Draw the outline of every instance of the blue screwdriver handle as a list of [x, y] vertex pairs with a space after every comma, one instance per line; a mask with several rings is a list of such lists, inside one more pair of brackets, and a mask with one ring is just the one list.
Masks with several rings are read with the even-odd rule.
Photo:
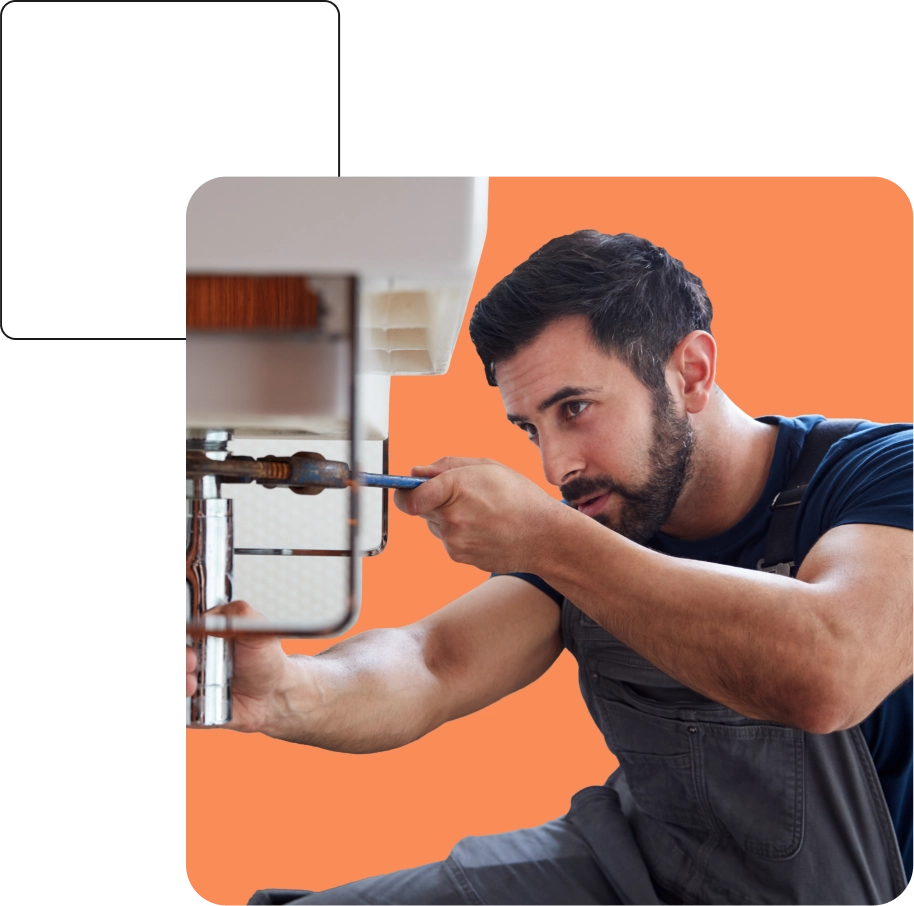
[[359, 483], [360, 485], [368, 487], [390, 488], [395, 489], [414, 489], [423, 483], [428, 479], [416, 477], [398, 476], [370, 473], [361, 473]]

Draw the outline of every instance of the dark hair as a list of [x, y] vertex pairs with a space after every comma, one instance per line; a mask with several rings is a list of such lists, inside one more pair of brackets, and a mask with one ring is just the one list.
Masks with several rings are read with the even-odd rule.
[[630, 234], [606, 235], [593, 230], [583, 230], [551, 240], [495, 285], [476, 306], [468, 330], [485, 367], [489, 384], [496, 385], [495, 364], [508, 359], [537, 337], [551, 322], [569, 315], [587, 315], [593, 340], [602, 350], [619, 355], [647, 387], [656, 391], [665, 385], [664, 368], [678, 342], [692, 330], [710, 331], [712, 307], [700, 279], [686, 270], [682, 263], [648, 241]]

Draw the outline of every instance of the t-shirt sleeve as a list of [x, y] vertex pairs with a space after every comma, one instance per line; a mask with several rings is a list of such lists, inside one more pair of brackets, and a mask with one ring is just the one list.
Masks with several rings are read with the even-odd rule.
[[501, 574], [493, 573], [489, 578], [493, 578], [499, 575], [511, 575], [526, 581], [546, 594], [556, 602], [561, 608], [564, 598], [564, 596], [538, 576], [528, 573], [521, 573]]
[[887, 434], [884, 428], [864, 431], [841, 442], [847, 444], [845, 450], [837, 449], [825, 461], [814, 477], [804, 497], [803, 508], [807, 512], [798, 514], [801, 523], [796, 546], [805, 555], [822, 534], [835, 527], [848, 524], [875, 524], [912, 529], [912, 478], [914, 467], [914, 440], [910, 427], [894, 426], [895, 430]]

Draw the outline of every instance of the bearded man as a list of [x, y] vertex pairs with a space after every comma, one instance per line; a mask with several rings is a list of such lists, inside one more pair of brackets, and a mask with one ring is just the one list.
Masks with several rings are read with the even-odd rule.
[[[899, 895], [911, 874], [912, 426], [827, 422], [818, 416], [750, 418], [714, 383], [718, 348], [710, 330], [712, 307], [700, 280], [665, 251], [636, 236], [583, 231], [551, 241], [497, 284], [476, 308], [469, 328], [490, 384], [498, 387], [508, 417], [539, 447], [546, 479], [562, 491], [560, 502], [508, 467], [490, 461], [447, 458], [412, 472], [428, 479], [420, 488], [395, 494], [398, 508], [425, 521], [453, 559], [494, 573], [484, 584], [412, 626], [357, 635], [315, 657], [286, 657], [275, 638], [236, 642], [233, 728], [341, 751], [368, 752], [400, 746], [535, 681], [566, 646], [579, 662], [582, 694], [620, 765], [604, 786], [579, 791], [566, 815], [537, 828], [461, 840], [446, 861], [322, 891], [258, 891], [251, 903], [884, 903]], [[250, 615], [248, 604], [233, 601], [222, 610]]]

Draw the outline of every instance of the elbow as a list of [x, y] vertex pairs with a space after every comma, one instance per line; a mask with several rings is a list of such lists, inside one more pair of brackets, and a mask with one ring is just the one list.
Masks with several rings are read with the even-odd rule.
[[800, 715], [795, 725], [806, 732], [819, 735], [829, 734], [853, 726], [853, 722], [848, 721], [843, 711], [823, 706]]
[[820, 735], [828, 734], [853, 727], [862, 720], [871, 709], [862, 708], [853, 681], [847, 677], [842, 680], [835, 676], [817, 678], [803, 694], [796, 696], [791, 708], [790, 718], [787, 722], [809, 733]]
[[829, 627], [812, 639], [807, 637], [801, 649], [792, 651], [791, 666], [783, 671], [782, 675], [788, 682], [781, 684], [781, 699], [786, 715], [783, 722], [812, 734], [824, 735], [848, 729], [859, 723], [878, 705], [878, 701], [872, 701], [873, 676], [865, 658], [861, 658], [859, 644], [845, 634]]

